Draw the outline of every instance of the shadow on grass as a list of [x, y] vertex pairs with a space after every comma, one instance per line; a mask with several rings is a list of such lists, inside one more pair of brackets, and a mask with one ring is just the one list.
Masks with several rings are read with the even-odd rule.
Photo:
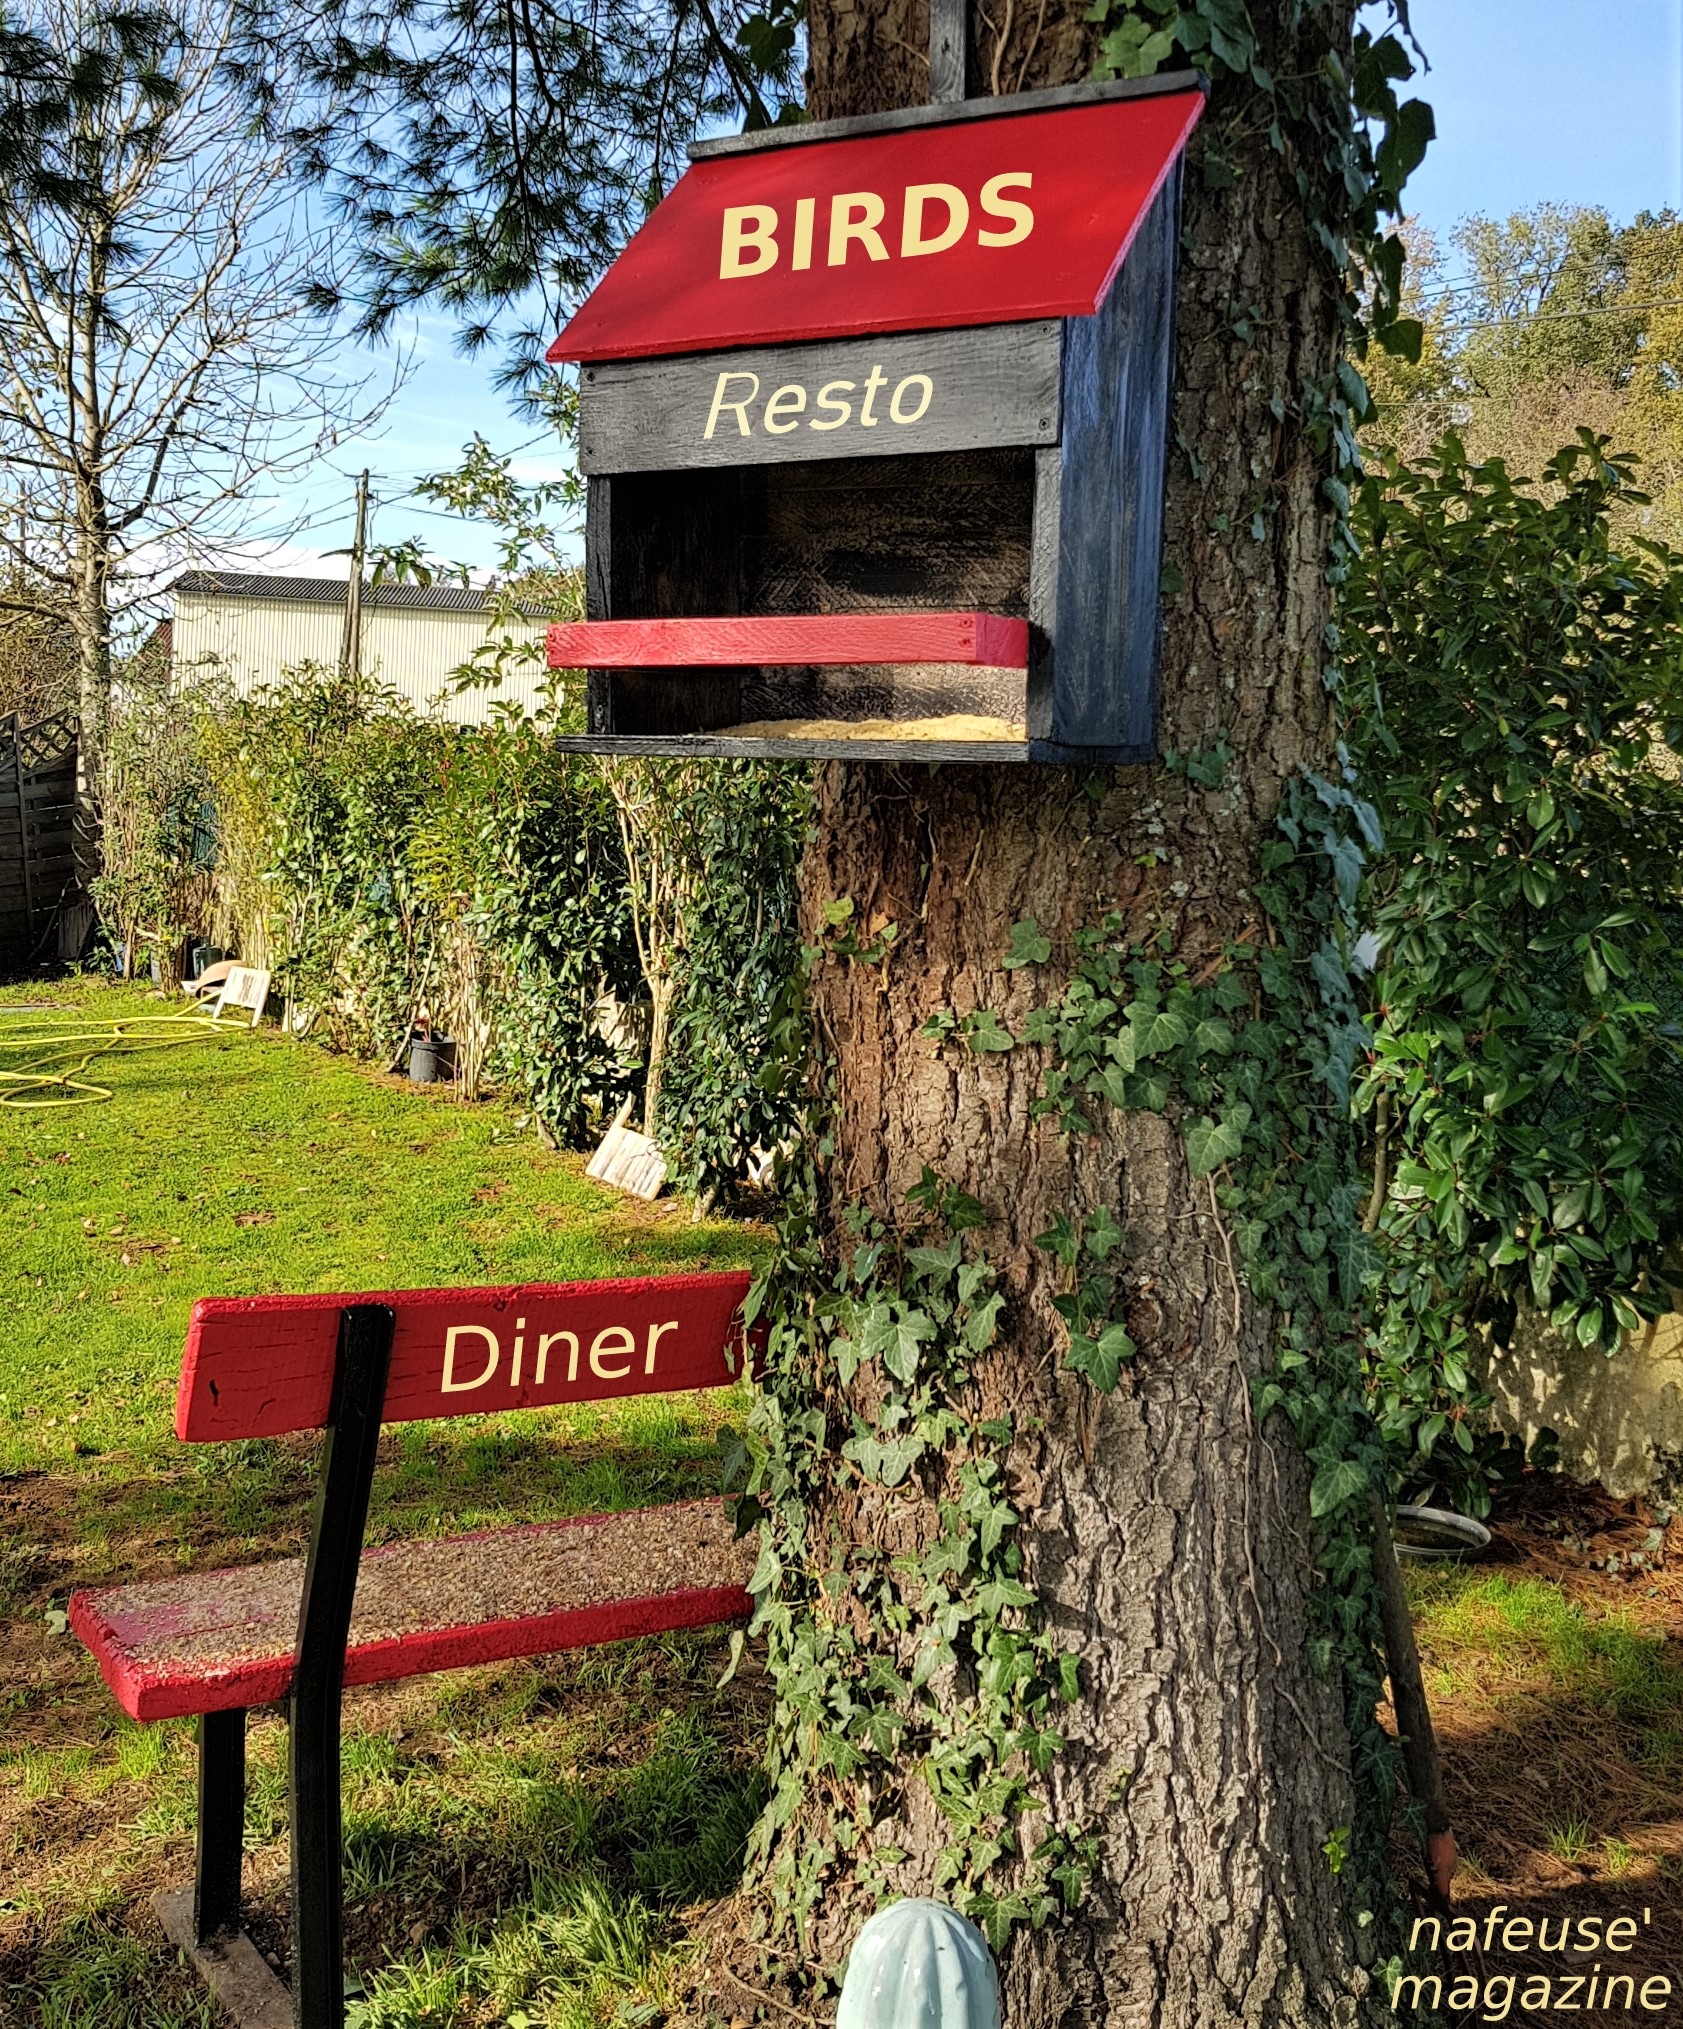
[[[0, 1610], [25, 1611], [36, 1592], [45, 1611], [73, 1586], [117, 1582], [301, 1553], [307, 1539], [321, 1439], [307, 1435], [191, 1447], [175, 1444], [79, 1473], [21, 1474], [0, 1483], [0, 1507], [9, 1540], [0, 1575]], [[722, 1490], [721, 1444], [734, 1426], [735, 1398], [659, 1398], [615, 1417], [579, 1411], [520, 1413], [468, 1422], [415, 1424], [388, 1429], [382, 1437], [368, 1526], [368, 1542], [498, 1527], [697, 1497]]]
[[[765, 1716], [757, 1683], [718, 1684], [723, 1648], [716, 1638], [683, 1634], [357, 1693], [347, 1699], [344, 1779], [349, 2029], [445, 2029], [446, 2024], [527, 2022], [531, 2029], [593, 2029], [609, 2020], [646, 2021], [684, 1932], [683, 1911], [732, 1892], [765, 1790], [757, 1766]], [[182, 1880], [191, 1868], [190, 1758], [184, 1730], [155, 1780], [156, 1805], [89, 1855], [84, 1890], [65, 1882], [0, 1925], [0, 2018], [26, 2029], [211, 2029], [203, 1998], [179, 1973], [146, 1902], [153, 1887]], [[289, 1944], [285, 1869], [284, 1726], [267, 1713], [252, 1722], [247, 1823], [247, 1930], [285, 1975]]]

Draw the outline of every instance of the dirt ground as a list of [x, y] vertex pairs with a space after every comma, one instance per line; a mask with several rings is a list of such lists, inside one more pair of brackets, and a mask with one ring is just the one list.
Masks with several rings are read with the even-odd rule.
[[[1455, 1980], [1470, 1974], [1480, 1982], [1480, 2008], [1453, 2012], [1453, 2019], [1502, 2019], [1503, 1990], [1487, 1995], [1488, 1981], [1515, 1978], [1509, 2022], [1552, 2022], [1588, 2001], [1590, 1976], [1668, 1979], [1672, 1990], [1660, 2009], [1625, 2008], [1622, 1988], [1608, 2020], [1683, 2020], [1683, 1516], [1534, 1474], [1506, 1493], [1491, 1519], [1492, 1547], [1478, 1563], [1455, 1573], [1415, 1565], [1410, 1582], [1454, 1827], [1465, 1862], [1455, 1884], [1452, 1916], [1475, 1918], [1477, 1951], [1414, 1951], [1407, 1970], [1440, 1972], [1447, 2002]], [[1571, 1919], [1573, 1944], [1598, 1933], [1579, 1928], [1585, 1918], [1634, 1923], [1627, 1951], [1539, 1951], [1537, 1941], [1559, 1940], [1562, 1919]], [[1399, 1872], [1416, 1913], [1427, 1914], [1422, 1871], [1405, 1838], [1398, 1837]], [[1529, 1982], [1545, 1973], [1555, 1978], [1549, 2010], [1518, 2006]], [[1529, 1949], [1502, 1950], [1503, 1931], [1515, 1918], [1533, 1925]], [[1570, 2003], [1559, 1995], [1562, 1974], [1586, 1976]]]

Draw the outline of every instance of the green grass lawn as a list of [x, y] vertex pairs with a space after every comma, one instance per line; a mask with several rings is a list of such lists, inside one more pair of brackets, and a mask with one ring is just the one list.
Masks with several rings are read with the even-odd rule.
[[[295, 1552], [306, 1538], [315, 1438], [183, 1447], [170, 1428], [189, 1306], [200, 1295], [392, 1289], [752, 1265], [768, 1245], [760, 1229], [632, 1203], [584, 1178], [582, 1156], [546, 1152], [503, 1102], [472, 1107], [283, 1038], [271, 1026], [96, 1063], [85, 1075], [112, 1090], [110, 1103], [31, 1112], [0, 1105], [0, 2020], [46, 2029], [210, 2029], [212, 2015], [150, 1916], [148, 1894], [191, 1873], [193, 1754], [189, 1727], [125, 1723], [62, 1620], [72, 1587]], [[757, 1802], [758, 1707], [752, 1685], [719, 1689], [723, 1636], [677, 1636], [357, 1692], [347, 1698], [346, 1824], [349, 1951], [366, 2029], [568, 2029], [651, 2017], [687, 1905], [728, 1891]], [[717, 1488], [719, 1436], [739, 1405], [727, 1392], [404, 1426], [385, 1435], [369, 1533], [375, 1539], [637, 1505]], [[247, 1886], [252, 1934], [285, 1959], [284, 1729], [276, 1716], [253, 1719]], [[139, 988], [82, 980], [0, 989], [0, 1041], [32, 1018], [2, 1010], [47, 1001], [80, 1025], [171, 1010]]]
[[[153, 1053], [106, 1060], [88, 1074], [114, 1091], [111, 1103], [30, 1112], [0, 1105], [0, 1231], [0, 1471], [166, 1445], [174, 1385], [190, 1305], [198, 1296], [381, 1289], [589, 1277], [751, 1263], [762, 1248], [743, 1226], [626, 1212], [626, 1200], [584, 1178], [581, 1158], [547, 1153], [503, 1103], [461, 1107], [443, 1087], [417, 1088], [281, 1037], [272, 1026], [255, 1034], [233, 1030]], [[50, 1000], [87, 1025], [167, 1010], [139, 989], [88, 981], [0, 989], [0, 1044], [27, 1019], [4, 1009]]]

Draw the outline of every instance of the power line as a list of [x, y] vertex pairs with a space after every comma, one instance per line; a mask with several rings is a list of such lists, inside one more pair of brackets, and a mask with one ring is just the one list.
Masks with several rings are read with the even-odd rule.
[[1603, 316], [1627, 316], [1646, 311], [1683, 308], [1683, 297], [1590, 307], [1574, 311], [1526, 313], [1514, 316], [1468, 322], [1444, 327], [1446, 335], [1459, 335], [1472, 331], [1496, 329], [1547, 322], [1574, 321]]

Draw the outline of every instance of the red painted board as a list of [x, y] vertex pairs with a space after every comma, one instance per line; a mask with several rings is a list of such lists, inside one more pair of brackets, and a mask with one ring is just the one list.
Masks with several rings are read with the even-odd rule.
[[[524, 1619], [507, 1620], [368, 1645], [348, 1652], [344, 1682], [348, 1685], [393, 1681], [404, 1677], [558, 1652], [565, 1649], [746, 1619], [752, 1610], [751, 1596], [741, 1588], [717, 1587], [686, 1590]], [[70, 1624], [93, 1656], [120, 1709], [139, 1722], [257, 1706], [283, 1699], [290, 1690], [295, 1664], [291, 1655], [236, 1662], [213, 1674], [170, 1677], [131, 1664], [113, 1647], [89, 1604], [95, 1595], [76, 1593], [71, 1599]]]
[[[300, 1561], [290, 1557], [282, 1566], [255, 1566], [243, 1572], [199, 1572], [146, 1585], [71, 1594], [70, 1625], [130, 1719], [179, 1719], [194, 1712], [224, 1712], [284, 1698], [292, 1683]], [[543, 1610], [445, 1625], [424, 1624], [424, 1598], [416, 1606], [417, 1625], [397, 1636], [358, 1640], [354, 1620], [345, 1656], [346, 1684], [383, 1684], [399, 1678], [593, 1646], [600, 1642], [748, 1618], [752, 1603], [744, 1583], [729, 1583], [703, 1539], [697, 1542], [695, 1583], [574, 1605], [552, 1600]], [[372, 1580], [381, 1563], [436, 1548], [475, 1550], [490, 1559], [541, 1555], [545, 1540], [563, 1533], [609, 1536], [624, 1516], [582, 1516], [571, 1522], [549, 1522], [455, 1538], [444, 1544], [386, 1544], [362, 1553], [361, 1576]], [[667, 1514], [695, 1517], [699, 1538], [719, 1537], [719, 1500], [685, 1502]], [[225, 1649], [205, 1655], [203, 1620], [227, 1620]], [[240, 1581], [249, 1581], [243, 1605], [261, 1610], [240, 1624]], [[170, 1636], [197, 1622], [200, 1640], [172, 1641]], [[740, 1544], [741, 1580], [753, 1562], [752, 1544]]]
[[1102, 303], [1139, 223], [1202, 112], [1202, 93], [1187, 91], [787, 146], [695, 162], [651, 215], [549, 350], [551, 362], [620, 359], [871, 333], [1002, 323], [1093, 313]]
[[355, 1295], [274, 1296], [200, 1300], [192, 1312], [177, 1398], [175, 1432], [185, 1441], [218, 1441], [324, 1427], [328, 1417], [340, 1309], [352, 1303], [385, 1303], [397, 1312], [384, 1420], [388, 1423], [728, 1385], [743, 1369], [740, 1312], [751, 1279], [746, 1270], [639, 1279]]
[[555, 624], [548, 629], [548, 666], [555, 668], [896, 664], [954, 663], [1016, 669], [1028, 666], [1027, 621], [975, 611], [620, 620]]

